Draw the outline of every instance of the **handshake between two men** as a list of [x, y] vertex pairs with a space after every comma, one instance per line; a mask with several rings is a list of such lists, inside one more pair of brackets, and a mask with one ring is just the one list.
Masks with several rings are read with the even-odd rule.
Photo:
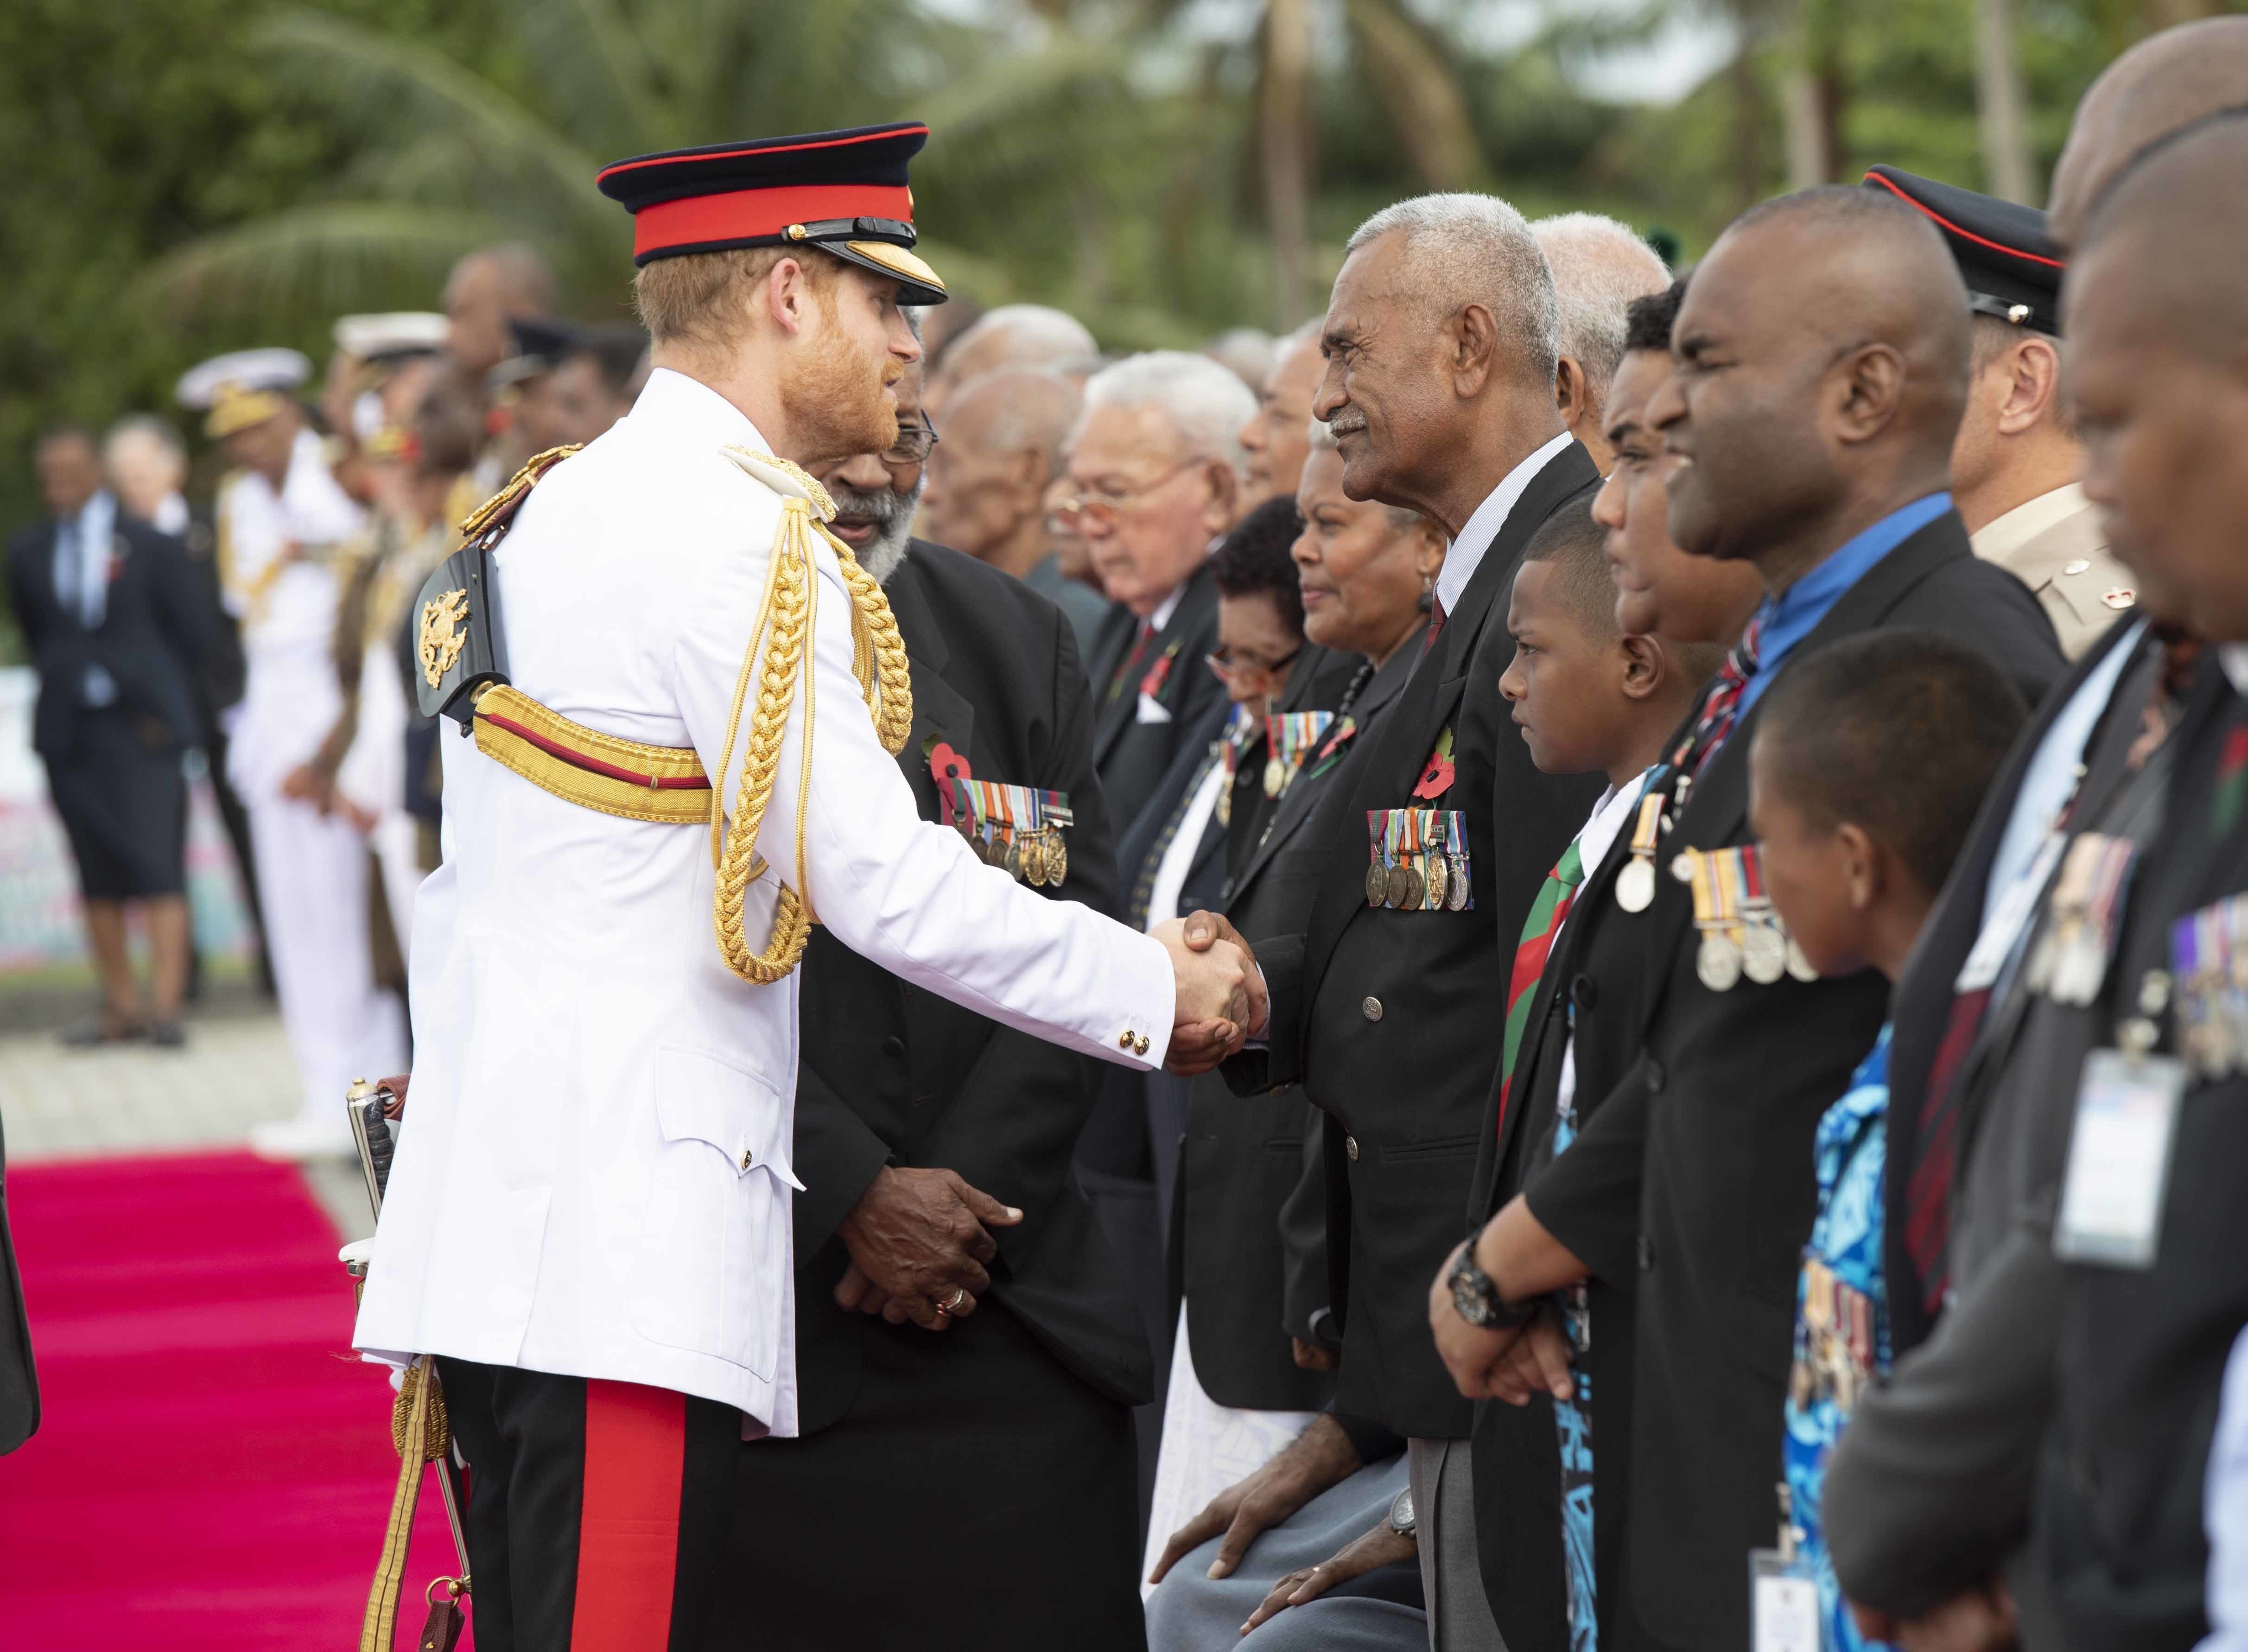
[[[998, 1253], [992, 1230], [1018, 1225], [1025, 1213], [973, 1186], [951, 1169], [884, 1167], [837, 1226], [852, 1261], [833, 1292], [839, 1306], [936, 1332], [972, 1313], [991, 1281], [987, 1266]], [[1265, 1029], [1269, 1009], [1264, 984], [1247, 942], [1221, 916], [1199, 910], [1183, 920], [1172, 919], [1150, 932], [1169, 954], [1176, 984], [1175, 1022], [1164, 1066], [1182, 1078], [1209, 1072]]]

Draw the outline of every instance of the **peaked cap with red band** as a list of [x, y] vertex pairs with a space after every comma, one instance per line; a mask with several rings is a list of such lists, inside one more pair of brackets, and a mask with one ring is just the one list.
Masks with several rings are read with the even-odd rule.
[[1864, 187], [1888, 194], [1926, 216], [1941, 232], [1959, 268], [1975, 312], [2055, 337], [2060, 336], [2059, 295], [2066, 262], [2049, 236], [2043, 211], [1879, 165], [1865, 174]]
[[636, 266], [661, 257], [737, 248], [806, 243], [904, 284], [900, 301], [918, 306], [944, 302], [943, 282], [912, 250], [917, 239], [907, 164], [928, 139], [928, 127], [920, 122], [901, 123], [702, 147], [635, 157], [612, 163], [597, 175], [597, 187], [634, 215]]

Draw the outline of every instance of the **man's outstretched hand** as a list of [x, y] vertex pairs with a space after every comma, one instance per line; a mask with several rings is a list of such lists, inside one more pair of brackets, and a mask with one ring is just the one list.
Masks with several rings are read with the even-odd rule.
[[1187, 920], [1170, 919], [1151, 932], [1169, 954], [1178, 990], [1174, 1027], [1165, 1066], [1174, 1073], [1186, 1077], [1209, 1070], [1239, 1049], [1247, 1036], [1262, 1030], [1267, 1017], [1266, 993], [1249, 949], [1221, 918], [1198, 912]]
[[[1165, 1065], [1175, 1074], [1189, 1076], [1209, 1071], [1238, 1051], [1245, 1038], [1264, 1032], [1270, 1010], [1263, 978], [1248, 943], [1223, 916], [1199, 909], [1182, 921], [1174, 919], [1154, 932], [1170, 951], [1180, 984], [1179, 1011]], [[1189, 982], [1199, 986], [1214, 963], [1225, 971], [1213, 981], [1230, 987], [1222, 1008], [1213, 1009], [1210, 998], [1189, 998]]]

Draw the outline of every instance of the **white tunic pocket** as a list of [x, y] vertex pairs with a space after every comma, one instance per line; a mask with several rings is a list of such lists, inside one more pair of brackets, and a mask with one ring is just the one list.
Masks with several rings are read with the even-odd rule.
[[659, 1131], [633, 1280], [632, 1323], [653, 1341], [716, 1356], [771, 1380], [778, 1367], [780, 1329], [790, 1321], [784, 1294], [792, 1289], [789, 1189], [801, 1188], [788, 1164], [790, 1120], [780, 1094], [770, 1080], [700, 1052], [664, 1049], [655, 1056], [656, 1117]]

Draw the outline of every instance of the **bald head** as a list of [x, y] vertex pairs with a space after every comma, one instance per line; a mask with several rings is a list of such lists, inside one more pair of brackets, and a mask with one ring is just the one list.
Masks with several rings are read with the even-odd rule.
[[2063, 247], [2073, 247], [2086, 232], [2089, 214], [2129, 161], [2150, 144], [2213, 113], [2248, 104], [2248, 16], [2225, 16], [2184, 24], [2152, 35], [2120, 56], [2088, 88], [2079, 106], [2053, 175], [2048, 209], [2048, 230]]
[[956, 394], [948, 419], [947, 437], [993, 452], [1015, 452], [1035, 448], [1048, 460], [1049, 472], [1039, 479], [1042, 487], [1059, 470], [1059, 457], [1069, 430], [1080, 412], [1084, 397], [1080, 387], [1069, 379], [1049, 372], [1009, 369], [986, 374], [963, 386]]
[[456, 264], [446, 283], [442, 300], [449, 325], [448, 349], [465, 373], [478, 378], [514, 351], [506, 323], [512, 318], [553, 314], [557, 302], [556, 283], [545, 259], [534, 250], [520, 243], [503, 243], [469, 253]]
[[2237, 550], [2248, 529], [2248, 484], [2237, 457], [2248, 445], [2248, 216], [2238, 186], [2248, 161], [2248, 116], [2223, 116], [2184, 134], [2126, 169], [2089, 215], [2063, 294], [2066, 322], [2072, 340], [2071, 390], [2087, 453], [2084, 487], [2107, 514], [2114, 548], [2139, 574], [2139, 601], [2156, 617], [2186, 622], [2213, 641], [2248, 640], [2248, 568]]
[[1048, 306], [1019, 303], [992, 309], [951, 342], [927, 394], [931, 411], [939, 411], [955, 391], [978, 377], [1004, 368], [1043, 369], [1081, 365], [1097, 359], [1100, 348], [1090, 332], [1072, 315]]
[[1686, 288], [1671, 337], [1680, 372], [1651, 398], [1645, 417], [1689, 463], [1670, 481], [1669, 529], [1689, 553], [1754, 559], [1770, 584], [1784, 586], [1874, 518], [1947, 485], [1950, 451], [1965, 401], [1972, 342], [1967, 295], [1957, 266], [1934, 227], [1916, 210], [1869, 191], [1835, 187], [1786, 195], [1746, 213], [1720, 237]]
[[1004, 368], [960, 386], [947, 409], [940, 442], [931, 456], [922, 502], [932, 538], [1022, 576], [1052, 549], [1045, 530], [1044, 494], [1059, 470], [1066, 437], [1082, 407], [1082, 392], [1073, 381], [1055, 373]]

